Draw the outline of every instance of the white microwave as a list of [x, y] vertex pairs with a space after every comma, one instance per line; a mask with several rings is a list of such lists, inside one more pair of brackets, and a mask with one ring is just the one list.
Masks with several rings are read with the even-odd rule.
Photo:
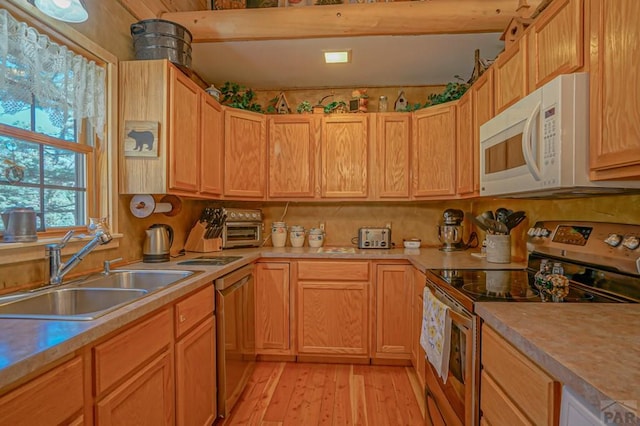
[[588, 73], [573, 73], [559, 76], [528, 95], [487, 122], [480, 127], [480, 195], [534, 198], [556, 196], [579, 196], [621, 192], [640, 189], [640, 181], [590, 181], [589, 176], [589, 81]]

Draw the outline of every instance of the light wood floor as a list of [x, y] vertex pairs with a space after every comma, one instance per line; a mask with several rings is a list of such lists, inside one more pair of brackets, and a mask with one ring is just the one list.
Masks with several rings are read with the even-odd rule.
[[411, 426], [424, 424], [424, 395], [412, 369], [408, 367], [398, 367], [363, 365], [259, 362], [244, 392], [228, 418], [217, 424], [222, 425], [304, 426], [325, 425], [376, 425]]

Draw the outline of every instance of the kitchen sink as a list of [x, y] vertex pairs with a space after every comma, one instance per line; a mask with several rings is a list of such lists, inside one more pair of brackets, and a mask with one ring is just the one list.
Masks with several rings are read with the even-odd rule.
[[146, 295], [148, 291], [141, 289], [107, 289], [85, 288], [57, 288], [35, 293], [17, 300], [6, 302], [0, 306], [0, 318], [52, 319], [57, 320], [92, 320]]
[[69, 283], [72, 287], [91, 288], [128, 289], [139, 289], [151, 292], [175, 283], [194, 274], [194, 271], [170, 270], [115, 270], [106, 275], [90, 277], [82, 281]]
[[177, 263], [183, 265], [195, 265], [218, 266], [222, 266], [235, 261], [242, 259], [242, 256], [214, 256], [210, 257], [206, 256], [202, 256], [191, 260], [187, 260]]

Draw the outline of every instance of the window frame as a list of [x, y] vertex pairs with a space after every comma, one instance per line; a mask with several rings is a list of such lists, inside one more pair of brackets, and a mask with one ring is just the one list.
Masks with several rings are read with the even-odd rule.
[[[74, 142], [57, 142], [55, 143], [82, 145], [90, 148], [94, 151], [87, 154], [87, 184], [86, 221], [90, 217], [107, 217], [112, 235], [117, 239], [123, 236], [119, 233], [117, 193], [116, 194], [118, 171], [117, 148], [118, 128], [117, 115], [118, 99], [118, 57], [66, 24], [48, 17], [26, 2], [23, 4], [3, 3], [2, 7], [8, 11], [15, 19], [23, 22], [50, 38], [53, 42], [64, 45], [71, 51], [93, 61], [105, 69], [106, 79], [106, 115], [103, 139], [94, 138], [94, 148]], [[42, 246], [59, 241], [59, 237], [69, 230], [74, 229], [81, 233], [86, 231], [86, 225], [76, 227], [55, 228], [38, 233], [38, 241], [29, 243], [0, 244], [0, 265], [39, 259], [45, 255]], [[77, 131], [82, 135], [87, 131], [84, 121]], [[69, 244], [69, 250], [73, 253], [73, 246], [84, 243], [81, 238], [75, 243]], [[116, 248], [119, 244], [114, 239], [109, 248]], [[21, 130], [6, 126], [15, 131], [19, 136]], [[49, 138], [45, 134], [40, 137]]]

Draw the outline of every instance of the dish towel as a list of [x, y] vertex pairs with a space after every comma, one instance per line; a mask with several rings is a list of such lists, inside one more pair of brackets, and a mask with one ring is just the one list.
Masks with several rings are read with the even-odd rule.
[[423, 317], [420, 341], [421, 345], [425, 351], [427, 358], [441, 379], [446, 383], [448, 375], [450, 349], [451, 329], [451, 318], [449, 314], [449, 307], [438, 299], [426, 286], [423, 293]]

